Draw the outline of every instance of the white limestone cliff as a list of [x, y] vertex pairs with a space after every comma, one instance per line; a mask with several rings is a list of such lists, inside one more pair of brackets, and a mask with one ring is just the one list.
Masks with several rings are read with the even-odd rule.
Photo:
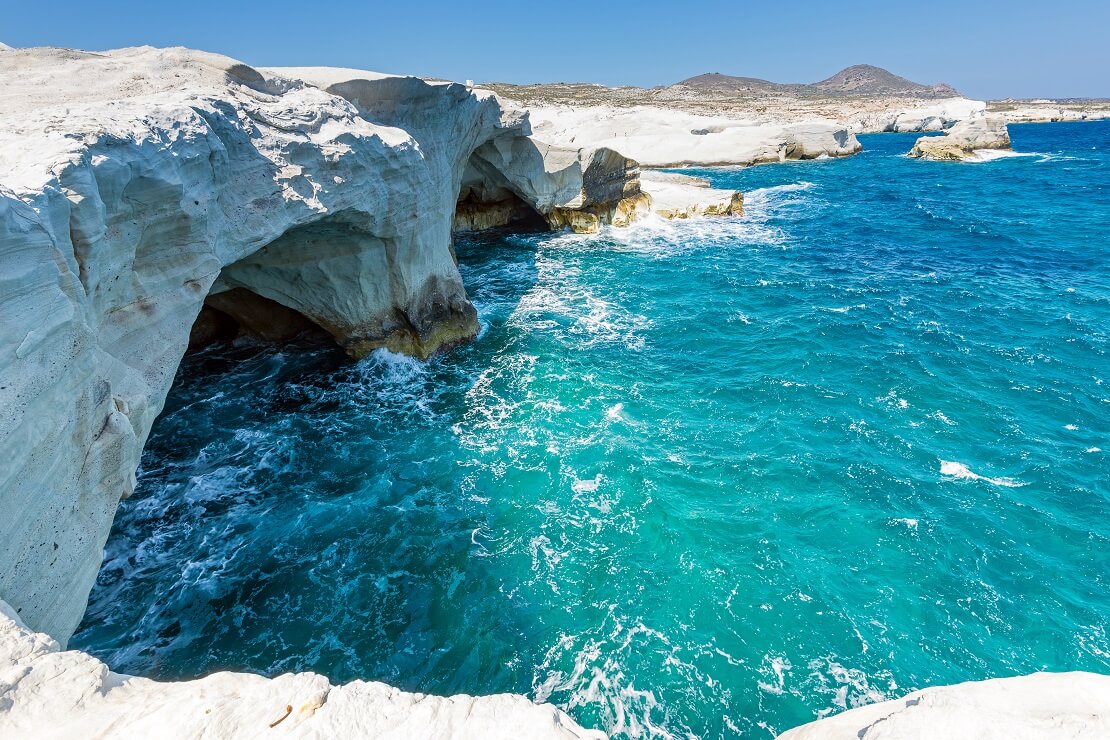
[[312, 673], [284, 674], [271, 679], [252, 674], [220, 672], [189, 681], [164, 682], [114, 673], [98, 659], [78, 651], [62, 651], [59, 644], [47, 635], [28, 630], [7, 604], [0, 600], [0, 737], [26, 740], [84, 738], [126, 738], [159, 739], [269, 737], [298, 738], [418, 738], [504, 740], [603, 740], [603, 733], [583, 729], [560, 710], [550, 705], [538, 705], [519, 695], [435, 697], [401, 691], [379, 682], [356, 681], [335, 687], [325, 677]]
[[940, 100], [921, 103], [906, 107], [892, 107], [879, 110], [862, 111], [852, 116], [849, 124], [854, 133], [918, 133], [937, 132], [949, 129], [960, 122], [983, 114], [987, 108], [986, 102], [964, 98], [948, 98]]
[[667, 219], [683, 219], [704, 216], [738, 216], [743, 214], [743, 197], [741, 193], [729, 190], [712, 188], [708, 180], [677, 173], [658, 171], [647, 171], [641, 174], [642, 185], [651, 195], [655, 213]]
[[786, 122], [731, 115], [702, 115], [671, 108], [640, 106], [621, 108], [602, 106], [580, 107], [558, 106], [537, 106], [529, 108], [533, 129], [537, 138], [561, 147], [608, 147], [636, 160], [644, 167], [743, 165], [799, 159], [847, 156], [862, 149], [854, 134], [845, 127], [827, 120], [817, 119]]
[[1011, 144], [1005, 119], [997, 114], [983, 114], [961, 121], [941, 136], [923, 137], [917, 140], [908, 156], [927, 159], [955, 161], [985, 159], [984, 152], [1011, 149]]
[[81, 618], [118, 502], [132, 492], [138, 459], [206, 299], [246, 327], [262, 317], [292, 316], [321, 328], [356, 357], [381, 346], [423, 357], [475, 335], [477, 322], [452, 256], [451, 235], [462, 186], [512, 197], [514, 205], [557, 224], [584, 229], [632, 219], [647, 207], [634, 162], [607, 149], [555, 150], [530, 140], [526, 113], [505, 108], [495, 96], [458, 85], [344, 70], [303, 74], [310, 83], [211, 54], [182, 49], [138, 48], [99, 53], [54, 49], [10, 50], [0, 60], [0, 272], [0, 401], [8, 411], [0, 420], [0, 498], [9, 515], [0, 522], [0, 593], [29, 625], [65, 642]]
[[[423, 357], [474, 336], [478, 325], [453, 257], [452, 234], [464, 209], [474, 225], [491, 225], [501, 204], [551, 225], [586, 230], [630, 221], [649, 209], [635, 161], [604, 147], [557, 148], [532, 140], [526, 113], [505, 106], [492, 94], [458, 85], [351, 70], [259, 70], [222, 56], [189, 50], [144, 47], [97, 53], [60, 49], [13, 49], [0, 58], [0, 293], [0, 475], [0, 596], [24, 624], [64, 645], [82, 617], [118, 503], [132, 492], [141, 451], [189, 342], [203, 341], [215, 314], [250, 332], [279, 338], [308, 326], [324, 330], [355, 357], [381, 346]], [[0, 714], [11, 720], [14, 696], [47, 716], [66, 711], [75, 691], [86, 699], [104, 693], [138, 703], [169, 697], [158, 718], [173, 735], [170, 705], [184, 700], [177, 688], [131, 694], [130, 688], [151, 683], [114, 675], [88, 656], [44, 657], [45, 664], [83, 670], [101, 683], [30, 685], [18, 648], [9, 661], [0, 660]], [[438, 717], [482, 709], [470, 699], [427, 700], [364, 685], [330, 696], [366, 702], [387, 715], [417, 704]], [[265, 681], [251, 677], [208, 679], [192, 688], [269, 695], [266, 686], [327, 688], [320, 676]], [[520, 697], [481, 704], [497, 715], [499, 705], [528, 703]]]
[[894, 700], [863, 706], [795, 728], [779, 735], [778, 740], [930, 740], [942, 738], [963, 738], [978, 740], [1099, 740], [1110, 736], [1110, 676], [1081, 672], [1036, 674], [927, 688]]

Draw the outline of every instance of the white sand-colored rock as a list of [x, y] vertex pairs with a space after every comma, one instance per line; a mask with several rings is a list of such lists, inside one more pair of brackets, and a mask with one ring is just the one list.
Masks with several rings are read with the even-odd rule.
[[1011, 144], [1005, 119], [997, 114], [983, 114], [961, 121], [941, 136], [923, 137], [917, 140], [909, 155], [913, 157], [938, 160], [962, 161], [982, 158], [981, 152], [1011, 149]]
[[743, 214], [743, 195], [737, 191], [712, 188], [707, 180], [678, 173], [648, 170], [641, 173], [641, 188], [651, 196], [653, 212], [667, 219], [682, 219], [703, 216], [739, 216]]
[[1081, 672], [1046, 673], [928, 688], [898, 699], [860, 707], [795, 728], [780, 735], [778, 740], [938, 740], [952, 738], [971, 740], [1101, 740], [1110, 737], [1110, 676]]
[[1110, 118], [1110, 100], [1103, 99], [1087, 100], [1066, 100], [1033, 99], [1029, 100], [1007, 100], [993, 101], [988, 105], [988, 110], [1001, 116], [1009, 123], [1072, 122], [1102, 120]]
[[72, 738], [130, 738], [155, 739], [277, 737], [300, 738], [386, 738], [602, 740], [603, 733], [583, 729], [556, 707], [536, 704], [519, 695], [437, 697], [401, 691], [382, 683], [358, 681], [335, 687], [324, 677], [313, 673], [284, 674], [271, 679], [252, 674], [221, 672], [189, 681], [163, 682], [114, 673], [98, 659], [78, 651], [62, 651], [58, 643], [47, 635], [28, 631], [9, 606], [0, 600], [0, 737], [27, 740], [68, 740]]
[[857, 133], [881, 133], [894, 132], [898, 133], [935, 132], [947, 130], [959, 122], [984, 114], [987, 104], [983, 101], [957, 97], [922, 103], [907, 107], [897, 107], [884, 110], [862, 112], [853, 116], [850, 121], [850, 128]]
[[740, 165], [853, 154], [861, 148], [854, 135], [845, 127], [826, 120], [807, 120], [785, 123], [754, 117], [698, 115], [671, 108], [640, 106], [621, 108], [601, 106], [574, 108], [566, 106], [539, 106], [530, 108], [532, 127], [537, 138], [560, 147], [607, 147], [621, 152], [646, 167]]

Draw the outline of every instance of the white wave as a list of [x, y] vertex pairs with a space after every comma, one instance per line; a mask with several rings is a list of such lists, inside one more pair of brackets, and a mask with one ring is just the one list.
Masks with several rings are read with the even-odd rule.
[[745, 197], [753, 196], [764, 197], [775, 194], [780, 193], [796, 192], [810, 190], [816, 187], [815, 183], [807, 181], [798, 181], [800, 182], [754, 189], [746, 194], [745, 192]]
[[975, 150], [970, 157], [964, 161], [971, 163], [983, 163], [1017, 157], [1045, 156], [1035, 152], [1017, 152], [1009, 150], [983, 149], [981, 150]]
[[[664, 740], [690, 736], [688, 732], [673, 732], [667, 726], [666, 711], [650, 689], [638, 689], [620, 657], [645, 649], [644, 639], [650, 642], [658, 640], [669, 647], [669, 642], [664, 635], [639, 623], [629, 629], [618, 623], [607, 638], [563, 635], [548, 652], [542, 664], [537, 667], [533, 684], [535, 702], [553, 701], [559, 706], [572, 710], [579, 707], [593, 707], [600, 716], [600, 723], [609, 735], [633, 738], [660, 738]], [[572, 655], [574, 660], [569, 674], [554, 667]], [[581, 649], [574, 650], [579, 639], [583, 639]], [[689, 668], [689, 664], [679, 664], [675, 668]], [[538, 678], [546, 674], [541, 682]]]
[[993, 485], [1005, 487], [1020, 487], [1026, 484], [1010, 478], [982, 476], [974, 472], [966, 465], [962, 463], [950, 461], [940, 460], [940, 471], [942, 475], [949, 476], [954, 478], [987, 482]]
[[572, 486], [572, 490], [576, 493], [591, 493], [597, 491], [604, 478], [601, 474], [597, 474], [594, 478], [582, 480], [581, 479], [575, 480]]
[[897, 518], [890, 520], [892, 524], [896, 524], [904, 526], [909, 530], [915, 532], [918, 530], [919, 524], [919, 520], [915, 518]]
[[867, 305], [863, 303], [841, 307], [831, 307], [823, 309], [824, 310], [835, 313], [846, 313], [854, 309], [866, 309]]

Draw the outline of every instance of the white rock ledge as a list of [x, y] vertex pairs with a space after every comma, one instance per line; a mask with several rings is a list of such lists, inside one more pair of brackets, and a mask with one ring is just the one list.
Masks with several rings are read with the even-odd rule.
[[358, 681], [333, 687], [325, 677], [312, 673], [284, 674], [271, 679], [251, 674], [222, 672], [186, 682], [156, 681], [115, 673], [99, 660], [79, 651], [62, 651], [58, 643], [47, 635], [28, 630], [5, 602], [0, 601], [0, 737], [24, 740], [69, 740], [73, 738], [143, 738], [243, 738], [264, 737], [313, 738], [416, 738], [432, 740], [604, 740], [604, 733], [584, 729], [553, 705], [538, 705], [519, 695], [437, 697], [401, 691], [382, 683]]
[[1110, 737], [1110, 676], [1084, 672], [1045, 673], [927, 688], [898, 699], [860, 707], [792, 729], [780, 735], [777, 740], [1103, 740]]

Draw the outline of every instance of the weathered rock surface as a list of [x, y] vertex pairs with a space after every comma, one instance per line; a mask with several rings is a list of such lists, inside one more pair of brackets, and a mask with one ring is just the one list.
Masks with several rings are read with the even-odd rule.
[[209, 307], [191, 341], [229, 329], [277, 338], [316, 325], [356, 356], [382, 346], [422, 357], [474, 336], [478, 325], [454, 261], [450, 238], [462, 190], [512, 196], [514, 207], [579, 229], [630, 220], [646, 209], [635, 162], [604, 148], [556, 150], [531, 140], [526, 113], [504, 107], [493, 94], [456, 85], [349, 70], [257, 70], [226, 57], [183, 49], [138, 48], [99, 53], [54, 49], [8, 50], [0, 60], [0, 284], [0, 401], [8, 411], [0, 421], [0, 501], [13, 514], [0, 522], [0, 593], [32, 627], [65, 642], [81, 618], [117, 504], [132, 491], [137, 460], [206, 300]]
[[1006, 99], [989, 102], [987, 111], [1000, 115], [1009, 123], [1072, 122], [1102, 120], [1110, 118], [1110, 99], [1069, 100], [1038, 99], [1020, 100]]
[[851, 116], [849, 126], [855, 133], [899, 133], [936, 132], [949, 129], [961, 121], [983, 114], [986, 108], [986, 102], [957, 97], [922, 103], [905, 107], [895, 107], [879, 110], [862, 111]]
[[919, 138], [910, 152], [910, 156], [928, 159], [957, 161], [977, 158], [977, 152], [988, 150], [1010, 150], [1011, 144], [1005, 119], [995, 114], [984, 114], [960, 122], [954, 126], [943, 136], [923, 137]]
[[742, 165], [800, 159], [846, 156], [857, 152], [862, 148], [854, 134], [844, 126], [823, 120], [815, 120], [786, 123], [747, 117], [697, 115], [674, 109], [640, 106], [627, 108], [593, 107], [540, 106], [529, 109], [535, 137], [561, 147], [605, 147], [619, 151], [647, 167]]
[[937, 738], [966, 738], [978, 740], [1093, 740], [1110, 737], [1110, 676], [1081, 672], [1066, 673], [1044, 673], [929, 688], [909, 694], [903, 698], [860, 707], [790, 730], [779, 736], [779, 740], [931, 740]]
[[657, 214], [667, 219], [682, 219], [703, 216], [743, 216], [743, 195], [736, 191], [712, 188], [707, 180], [677, 173], [654, 171], [645, 171], [641, 176], [641, 186], [651, 194], [653, 211]]
[[298, 738], [400, 738], [602, 740], [603, 733], [585, 730], [552, 705], [538, 705], [519, 695], [437, 697], [400, 691], [382, 683], [357, 681], [334, 687], [325, 677], [311, 673], [283, 674], [272, 679], [250, 674], [221, 672], [191, 681], [161, 682], [114, 673], [98, 659], [77, 651], [63, 651], [51, 637], [28, 630], [7, 604], [0, 600], [0, 737], [30, 740], [41, 738], [231, 738], [268, 736]]

